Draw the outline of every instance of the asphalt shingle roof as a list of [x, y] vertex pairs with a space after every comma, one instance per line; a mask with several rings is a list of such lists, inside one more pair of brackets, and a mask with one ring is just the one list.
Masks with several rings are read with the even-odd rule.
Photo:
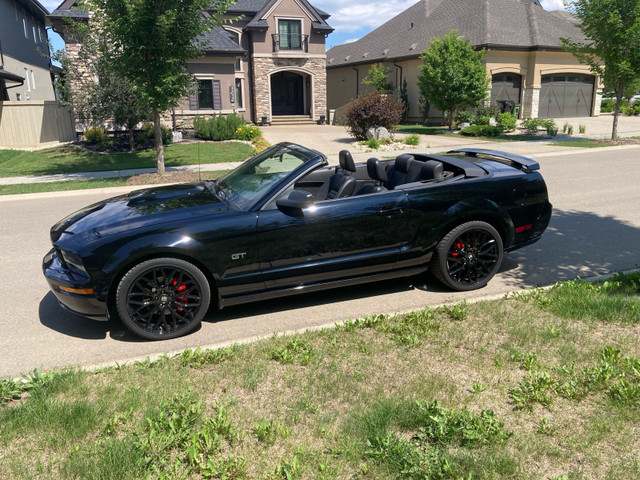
[[578, 27], [565, 16], [545, 11], [537, 0], [422, 0], [355, 42], [334, 47], [327, 52], [327, 68], [378, 61], [417, 57], [428, 47], [431, 39], [447, 34], [453, 29], [466, 38], [476, 47], [528, 50], [533, 49], [560, 49], [560, 37], [584, 40]]

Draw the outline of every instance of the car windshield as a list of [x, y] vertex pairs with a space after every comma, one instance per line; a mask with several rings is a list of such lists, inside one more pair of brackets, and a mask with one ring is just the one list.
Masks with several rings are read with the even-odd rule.
[[281, 181], [295, 170], [307, 162], [317, 157], [317, 153], [296, 145], [286, 144], [279, 144], [266, 150], [245, 162], [214, 184], [215, 193], [223, 199], [234, 204], [243, 210], [248, 210], [261, 199]]

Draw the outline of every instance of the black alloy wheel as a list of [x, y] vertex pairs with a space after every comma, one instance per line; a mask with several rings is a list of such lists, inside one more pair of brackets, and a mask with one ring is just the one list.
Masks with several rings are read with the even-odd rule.
[[157, 258], [140, 263], [129, 270], [123, 277], [118, 286], [116, 293], [116, 303], [118, 314], [124, 325], [135, 334], [148, 340], [160, 340], [174, 338], [191, 332], [197, 329], [208, 310], [211, 295], [208, 281], [203, 273], [194, 265], [184, 260], [171, 258]]
[[486, 222], [478, 221], [472, 221], [458, 226], [449, 232], [437, 245], [435, 254], [431, 264], [432, 271], [438, 280], [453, 289], [459, 291], [467, 291], [484, 287], [491, 279], [499, 269], [503, 256], [503, 245], [501, 237], [495, 228]]

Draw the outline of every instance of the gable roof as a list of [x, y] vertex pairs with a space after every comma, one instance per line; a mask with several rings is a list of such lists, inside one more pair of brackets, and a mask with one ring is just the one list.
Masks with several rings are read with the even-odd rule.
[[16, 0], [17, 3], [21, 5], [40, 20], [44, 21], [47, 15], [48, 15], [48, 11], [39, 1], [35, 0]]
[[[256, 12], [250, 12], [254, 16], [245, 27], [248, 30], [261, 30], [263, 31], [268, 29], [268, 25], [266, 21], [266, 16], [271, 9], [283, 0], [240, 0], [238, 3], [228, 9], [227, 13], [232, 13], [234, 8], [247, 8], [250, 3], [254, 8], [258, 3], [262, 3], [262, 7]], [[323, 12], [324, 16], [306, 0], [293, 0], [298, 4], [301, 9], [307, 13], [312, 22], [312, 29], [314, 32], [328, 34], [335, 30], [327, 24], [325, 20], [330, 16]]]
[[[244, 15], [250, 20], [245, 27], [248, 30], [268, 30], [268, 23], [262, 18], [271, 8], [282, 0], [239, 0], [224, 12], [230, 15]], [[208, 49], [207, 53], [217, 52], [222, 53], [245, 53], [234, 41], [235, 48], [231, 47], [225, 39], [230, 36], [220, 27], [214, 27], [205, 37]], [[319, 33], [328, 34], [335, 30], [325, 22], [330, 15], [314, 7], [306, 0], [293, 0], [309, 13], [312, 23], [312, 31]], [[76, 0], [65, 0], [48, 16], [53, 21], [62, 21], [66, 18], [85, 19], [89, 17], [87, 11], [76, 8]]]
[[580, 40], [585, 39], [578, 27], [564, 16], [545, 11], [537, 0], [420, 0], [420, 1], [357, 41], [334, 47], [327, 52], [327, 68], [377, 61], [416, 58], [428, 47], [432, 38], [443, 36], [453, 29], [466, 38], [477, 48], [520, 50], [561, 50], [559, 38], [564, 37]]

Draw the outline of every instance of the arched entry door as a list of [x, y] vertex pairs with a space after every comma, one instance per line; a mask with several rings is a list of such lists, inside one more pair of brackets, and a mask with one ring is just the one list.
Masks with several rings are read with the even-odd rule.
[[276, 116], [281, 115], [304, 115], [304, 77], [298, 73], [292, 72], [279, 72], [271, 75], [271, 93], [272, 115]]

